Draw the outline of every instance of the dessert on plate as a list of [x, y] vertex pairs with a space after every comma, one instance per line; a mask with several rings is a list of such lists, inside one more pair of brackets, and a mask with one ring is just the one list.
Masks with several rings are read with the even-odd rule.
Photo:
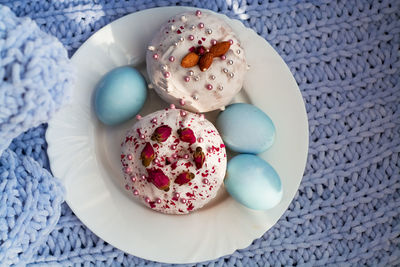
[[209, 12], [203, 12], [198, 10], [179, 14], [169, 19], [154, 36], [148, 47], [146, 57], [147, 70], [152, 86], [162, 99], [179, 107], [183, 107], [188, 110], [196, 112], [206, 112], [218, 109], [223, 109], [241, 89], [248, 67], [244, 53], [239, 40], [229, 25], [218, 16]]
[[180, 109], [175, 109], [172, 104], [172, 108], [154, 112], [138, 120], [127, 133], [121, 145], [121, 160], [125, 181], [125, 188], [145, 205], [157, 211], [169, 214], [185, 214], [202, 207], [215, 196], [223, 181], [225, 175], [227, 162], [225, 146], [218, 132], [212, 123], [207, 120], [202, 114], [196, 114]]
[[[126, 190], [148, 207], [156, 211], [168, 214], [185, 214], [203, 207], [208, 202], [215, 197], [225, 178], [227, 162], [224, 140], [237, 152], [248, 153], [260, 153], [272, 144], [273, 138], [264, 146], [267, 130], [274, 130], [271, 120], [261, 117], [256, 114], [257, 107], [247, 104], [232, 104], [218, 117], [218, 125], [222, 131], [222, 137], [213, 124], [206, 119], [203, 114], [189, 112], [206, 112], [224, 108], [241, 89], [248, 66], [240, 42], [231, 28], [216, 15], [198, 10], [179, 14], [169, 19], [156, 34], [148, 46], [146, 58], [147, 68], [152, 87], [163, 99], [171, 104], [170, 108], [152, 113], [144, 117], [138, 116], [138, 120], [128, 132], [121, 145], [121, 160]], [[238, 155], [230, 165], [230, 170], [225, 182], [229, 193], [239, 202], [250, 208], [259, 209], [268, 209], [279, 203], [282, 193], [280, 178], [270, 166], [255, 155]], [[249, 180], [242, 166], [251, 166], [254, 172]], [[253, 132], [255, 128], [265, 129], [262, 134]], [[250, 136], [254, 137], [250, 140], [245, 140]], [[189, 110], [177, 109], [176, 106]], [[239, 128], [245, 124], [245, 129]], [[241, 116], [244, 111], [247, 115]]]

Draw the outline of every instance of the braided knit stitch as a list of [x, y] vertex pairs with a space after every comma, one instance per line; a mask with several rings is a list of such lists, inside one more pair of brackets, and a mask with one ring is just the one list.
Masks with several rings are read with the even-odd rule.
[[[42, 167], [48, 167], [48, 160], [45, 152], [44, 127], [32, 129], [18, 137], [23, 132], [47, 120], [61, 105], [67, 97], [71, 81], [72, 70], [66, 52], [61, 43], [51, 36], [41, 31], [37, 25], [28, 18], [20, 19], [16, 17], [8, 7], [0, 6], [0, 161], [0, 266], [14, 265], [23, 265], [31, 261], [37, 250], [59, 219], [64, 193], [59, 181], [53, 178], [51, 174]], [[9, 145], [14, 137], [13, 143]]]
[[[278, 52], [289, 66], [301, 90], [305, 102], [309, 120], [310, 134], [309, 156], [304, 177], [298, 192], [288, 209], [275, 226], [245, 249], [197, 266], [294, 266], [364, 266], [400, 266], [400, 86], [399, 82], [400, 70], [400, 2], [387, 0], [316, 1], [257, 1], [253, 0], [179, 1], [168, 0], [150, 1], [109, 1], [99, 0], [94, 3], [88, 0], [40, 1], [17, 1], [6, 2], [18, 16], [29, 16], [37, 22], [42, 30], [54, 35], [68, 48], [70, 55], [94, 32], [110, 22], [126, 14], [151, 7], [179, 4], [208, 8], [241, 20], [269, 42]], [[42, 264], [120, 266], [158, 266], [162, 265], [125, 254], [95, 236], [75, 217], [66, 204], [62, 204], [62, 218], [31, 260], [31, 264]], [[45, 145], [41, 145], [30, 154], [36, 160], [45, 164], [40, 149], [45, 150]], [[27, 148], [35, 147], [34, 143], [43, 137], [42, 132], [35, 138], [30, 131], [28, 138], [20, 137], [31, 142]], [[17, 151], [22, 142], [15, 142], [12, 149]]]
[[19, 155], [7, 148], [0, 158], [0, 263], [5, 266], [13, 264], [21, 265], [29, 262], [36, 253], [38, 248], [44, 241], [59, 219], [64, 193], [60, 185], [58, 180], [53, 178], [49, 172], [41, 167], [37, 162], [30, 157]]
[[12, 13], [8, 7], [0, 6], [0, 51], [1, 55], [0, 66], [0, 155], [9, 145], [13, 139], [23, 132], [44, 122], [66, 101], [71, 83], [73, 73], [64, 47], [52, 36], [41, 31], [37, 25], [28, 18], [19, 19]]

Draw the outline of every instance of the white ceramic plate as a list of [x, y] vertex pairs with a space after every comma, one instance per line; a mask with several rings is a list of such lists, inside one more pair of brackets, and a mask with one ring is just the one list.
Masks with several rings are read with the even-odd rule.
[[[92, 108], [92, 96], [96, 84], [105, 73], [116, 67], [129, 64], [139, 68], [145, 76], [145, 52], [148, 43], [158, 28], [171, 16], [192, 9], [184, 7], [168, 7], [145, 10], [126, 16], [102, 28], [84, 43], [72, 58], [78, 75], [72, 103], [64, 108], [50, 121], [46, 136], [48, 143], [48, 153], [53, 174], [64, 181], [66, 188], [66, 201], [82, 222], [98, 236], [119, 249], [136, 256], [151, 260], [170, 263], [190, 263], [214, 259], [250, 245], [253, 240], [260, 237], [273, 226], [284, 212], [295, 195], [301, 181], [306, 161], [308, 146], [308, 124], [304, 104], [298, 87], [286, 64], [267, 42], [252, 30], [245, 27], [238, 21], [219, 15], [228, 22], [237, 33], [242, 42], [250, 67], [242, 92], [236, 97], [235, 101], [252, 103], [267, 113], [276, 124], [276, 141], [272, 148], [260, 156], [267, 161], [275, 168], [281, 177], [284, 191], [283, 199], [279, 205], [271, 210], [263, 212], [249, 210], [234, 201], [222, 187], [217, 198], [202, 209], [189, 215], [176, 216], [157, 213], [143, 206], [130, 197], [121, 185], [123, 178], [120, 168], [119, 153], [120, 143], [127, 129], [131, 127], [135, 119], [117, 127], [105, 127], [98, 122]], [[152, 90], [141, 113], [143, 115], [168, 106]], [[206, 115], [213, 122], [217, 111]]]

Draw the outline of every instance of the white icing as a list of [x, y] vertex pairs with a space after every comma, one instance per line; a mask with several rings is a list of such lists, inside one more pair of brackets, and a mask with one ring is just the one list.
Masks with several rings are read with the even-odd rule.
[[[125, 184], [127, 190], [131, 191], [132, 196], [139, 199], [145, 206], [150, 207], [150, 204], [145, 201], [147, 196], [153, 204], [154, 210], [170, 214], [184, 214], [202, 207], [215, 196], [223, 181], [225, 175], [227, 158], [222, 139], [213, 124], [200, 115], [189, 112], [186, 112], [186, 116], [182, 117], [180, 113], [181, 109], [168, 109], [155, 112], [144, 117], [140, 120], [127, 132], [126, 139], [123, 140], [121, 154], [122, 169], [124, 172]], [[157, 188], [154, 184], [140, 178], [144, 174], [147, 178], [147, 172], [140, 159], [140, 155], [147, 141], [151, 143], [157, 156], [148, 168], [159, 168], [170, 178], [170, 189], [166, 192]], [[167, 125], [172, 128], [171, 136], [165, 142], [159, 143], [151, 140], [154, 130], [161, 125]], [[187, 127], [192, 129], [196, 137], [196, 143], [191, 145], [180, 140], [176, 130]], [[205, 163], [201, 169], [197, 170], [193, 160], [193, 154], [189, 150], [189, 146], [194, 152], [197, 147], [201, 147], [206, 157]], [[175, 178], [183, 171], [189, 171], [196, 175], [189, 183], [182, 185], [174, 183]], [[179, 193], [181, 197], [178, 201], [172, 199], [175, 193]], [[173, 161], [171, 157], [177, 151], [178, 159]], [[169, 156], [171, 160], [171, 164], [166, 164], [165, 160]], [[140, 195], [136, 196], [133, 195], [133, 190], [138, 190]], [[146, 137], [141, 140], [138, 130]], [[130, 167], [130, 174], [125, 173], [126, 167]], [[176, 168], [173, 170], [173, 163], [177, 161]], [[131, 177], [136, 177], [136, 182], [131, 181]], [[204, 140], [200, 143], [197, 141], [200, 137]], [[150, 122], [155, 118], [157, 119], [157, 123]], [[176, 145], [176, 149], [172, 150], [171, 145]], [[161, 199], [161, 204], [156, 203], [157, 199]], [[208, 179], [209, 183], [205, 184], [203, 180]], [[187, 203], [182, 203], [181, 198], [185, 199]], [[160, 164], [155, 164], [156, 158]], [[179, 143], [174, 142], [178, 139]], [[189, 158], [185, 159], [186, 154]], [[157, 144], [156, 148], [153, 144]]]
[[[200, 112], [206, 112], [218, 109], [228, 104], [237, 93], [241, 90], [247, 68], [247, 64], [244, 53], [237, 38], [232, 30], [225, 22], [214, 15], [203, 11], [202, 16], [196, 16], [195, 12], [188, 12], [174, 16], [161, 27], [160, 31], [155, 36], [149, 45], [155, 47], [155, 51], [147, 51], [146, 60], [148, 73], [157, 93], [167, 102], [179, 105], [179, 99], [185, 99], [187, 104], [183, 108], [193, 111]], [[203, 73], [197, 65], [191, 68], [183, 68], [180, 64], [183, 57], [188, 54], [191, 47], [197, 47], [202, 45], [208, 49], [212, 46], [210, 41], [214, 39], [218, 42], [233, 40], [233, 44], [225, 55], [227, 59], [214, 58], [213, 62], [210, 68]], [[163, 65], [166, 65], [171, 75], [167, 80], [164, 76]], [[213, 90], [207, 90], [206, 88], [207, 84], [212, 84]], [[185, 82], [185, 76], [190, 76], [190, 82]], [[203, 28], [198, 27], [199, 23], [205, 23]], [[189, 35], [194, 35], [194, 40], [189, 40]], [[175, 58], [174, 62], [169, 61], [170, 56]], [[217, 90], [218, 86], [222, 86], [225, 90]], [[158, 54], [158, 59], [153, 58], [153, 54]], [[196, 100], [192, 99], [195, 94], [199, 98]], [[191, 69], [195, 73], [191, 76], [189, 73]], [[228, 71], [226, 73], [222, 72], [225, 67]], [[216, 76], [214, 80], [209, 77], [213, 75]], [[185, 16], [184, 22], [179, 18]], [[211, 29], [211, 34], [206, 32]], [[179, 41], [180, 37], [185, 40]], [[175, 29], [171, 31], [173, 25]], [[201, 38], [206, 38], [204, 42]], [[199, 40], [203, 44], [198, 44]], [[190, 28], [195, 25], [194, 29]], [[229, 63], [231, 59], [232, 64]]]

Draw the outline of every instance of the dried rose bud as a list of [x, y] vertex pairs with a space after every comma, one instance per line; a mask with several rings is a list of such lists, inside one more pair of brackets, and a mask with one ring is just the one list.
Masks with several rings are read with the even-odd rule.
[[193, 154], [194, 161], [197, 169], [203, 168], [202, 167], [205, 161], [205, 156], [204, 152], [203, 152], [201, 147], [197, 147], [194, 153]]
[[178, 175], [174, 182], [180, 185], [186, 184], [187, 183], [195, 177], [195, 175], [193, 173], [189, 172], [182, 172], [182, 173]]
[[165, 175], [161, 169], [147, 169], [148, 176], [147, 180], [155, 185], [158, 189], [166, 191], [169, 191], [170, 179]]
[[142, 163], [145, 167], [149, 166], [154, 159], [155, 158], [155, 154], [154, 150], [152, 146], [149, 142], [147, 142], [144, 148], [141, 153], [141, 157]]
[[200, 55], [198, 56], [203, 56], [207, 51], [207, 50], [204, 46], [200, 46], [196, 48], [196, 54]]
[[171, 134], [172, 128], [166, 125], [159, 126], [161, 127], [156, 128], [151, 138], [151, 140], [159, 142], [164, 142], [168, 139]]
[[190, 143], [191, 144], [195, 143], [196, 142], [196, 138], [193, 131], [189, 128], [183, 128], [185, 129], [180, 129], [177, 131], [180, 139], [181, 141]]

